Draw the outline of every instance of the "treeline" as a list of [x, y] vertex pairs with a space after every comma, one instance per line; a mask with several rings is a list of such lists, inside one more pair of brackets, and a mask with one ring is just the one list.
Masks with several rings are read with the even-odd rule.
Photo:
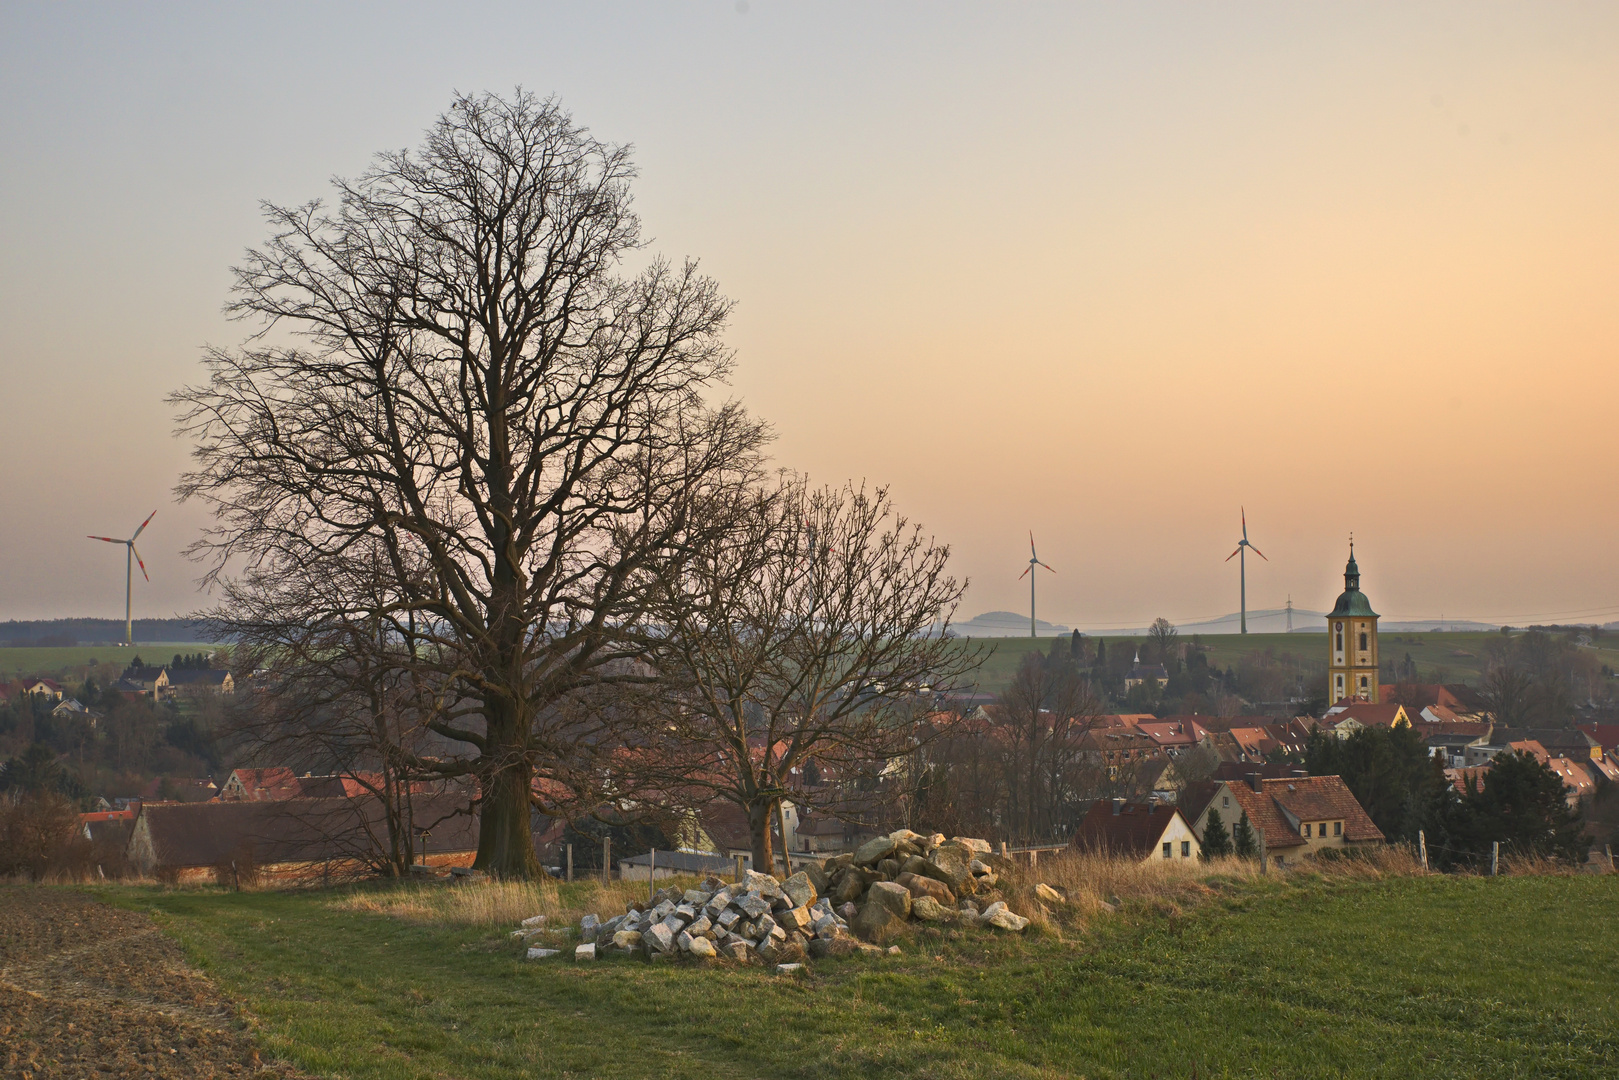
[[89, 796], [133, 796], [154, 775], [197, 776], [213, 774], [227, 762], [220, 738], [224, 705], [215, 698], [200, 698], [183, 710], [172, 700], [155, 705], [148, 699], [131, 700], [114, 690], [102, 688], [92, 678], [77, 686], [64, 687], [64, 693], [86, 704], [94, 713], [53, 713], [57, 701], [23, 693], [0, 707], [0, 787], [17, 787], [18, 766], [44, 755], [57, 762], [65, 782], [53, 786], [63, 795], [86, 804]]
[[[122, 620], [83, 618], [50, 620], [8, 620], [0, 623], [0, 647], [69, 647], [79, 644], [101, 642], [122, 642], [125, 637], [125, 624]], [[133, 636], [136, 642], [199, 643], [210, 640], [203, 625], [190, 619], [136, 619], [133, 624]]]
[[1481, 782], [1470, 782], [1459, 792], [1445, 773], [1442, 761], [1431, 755], [1421, 736], [1410, 728], [1362, 728], [1343, 741], [1316, 731], [1308, 745], [1305, 765], [1311, 775], [1339, 775], [1387, 839], [1415, 844], [1422, 833], [1432, 865], [1439, 869], [1486, 866], [1496, 842], [1505, 854], [1575, 860], [1585, 849], [1580, 812], [1568, 806], [1563, 778], [1531, 755], [1508, 752], [1496, 756]]

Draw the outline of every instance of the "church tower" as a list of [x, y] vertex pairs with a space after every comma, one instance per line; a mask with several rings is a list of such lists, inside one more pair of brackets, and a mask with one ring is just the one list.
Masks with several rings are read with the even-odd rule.
[[1378, 614], [1372, 609], [1366, 595], [1360, 591], [1360, 574], [1351, 542], [1349, 559], [1345, 571], [1345, 587], [1328, 619], [1329, 657], [1328, 696], [1333, 705], [1344, 700], [1378, 703], [1379, 661], [1377, 635]]

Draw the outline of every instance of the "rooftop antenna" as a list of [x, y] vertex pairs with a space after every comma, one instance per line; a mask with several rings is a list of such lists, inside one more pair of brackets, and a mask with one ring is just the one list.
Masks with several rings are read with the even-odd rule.
[[135, 563], [139, 564], [145, 579], [149, 582], [150, 578], [138, 553], [134, 542], [156, 514], [155, 510], [140, 525], [129, 539], [125, 540], [102, 536], [88, 536], [88, 538], [126, 546], [126, 645], [132, 645], [132, 620], [131, 609], [132, 571]]
[[1042, 567], [1055, 574], [1055, 571], [1046, 564], [1038, 560], [1031, 530], [1030, 535], [1031, 556], [1028, 566], [1020, 576], [1019, 581], [1025, 576], [1030, 576], [1031, 602], [1030, 616], [1031, 620], [1031, 638], [1037, 637], [1036, 629], [1037, 625], [1035, 611], [1035, 576], [1031, 573], [1037, 566]]
[[1239, 557], [1239, 563], [1241, 570], [1241, 602], [1240, 633], [1246, 635], [1248, 631], [1246, 624], [1246, 596], [1245, 553], [1247, 549], [1251, 549], [1263, 559], [1268, 560], [1259, 549], [1250, 543], [1246, 534], [1245, 508], [1242, 508], [1242, 537], [1236, 549], [1225, 561], [1229, 561], [1233, 557]]

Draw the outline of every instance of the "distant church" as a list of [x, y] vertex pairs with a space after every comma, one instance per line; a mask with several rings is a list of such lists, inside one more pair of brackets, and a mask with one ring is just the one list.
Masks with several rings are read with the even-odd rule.
[[1345, 571], [1345, 590], [1338, 598], [1334, 608], [1328, 616], [1329, 646], [1329, 696], [1333, 704], [1346, 700], [1378, 703], [1379, 667], [1377, 632], [1378, 615], [1372, 608], [1365, 594], [1360, 591], [1360, 574], [1351, 539], [1349, 559]]

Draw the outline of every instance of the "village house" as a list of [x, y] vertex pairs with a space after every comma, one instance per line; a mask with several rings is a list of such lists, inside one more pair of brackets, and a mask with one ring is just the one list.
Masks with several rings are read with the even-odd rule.
[[1200, 838], [1209, 825], [1209, 810], [1218, 810], [1222, 827], [1234, 838], [1243, 813], [1269, 857], [1283, 867], [1327, 848], [1339, 849], [1381, 843], [1386, 839], [1338, 776], [1312, 777], [1296, 774], [1267, 780], [1254, 773], [1245, 781], [1217, 781], [1188, 786], [1182, 804]]
[[1319, 727], [1345, 740], [1355, 731], [1365, 728], [1388, 728], [1410, 726], [1411, 718], [1405, 706], [1397, 703], [1375, 703], [1346, 701], [1328, 708]]
[[22, 680], [22, 692], [33, 696], [59, 700], [63, 698], [63, 688], [52, 679], [32, 677]]
[[1095, 801], [1075, 832], [1072, 842], [1074, 848], [1088, 852], [1137, 858], [1142, 861], [1161, 860], [1188, 860], [1201, 856], [1201, 846], [1189, 823], [1174, 804], [1156, 801], [1142, 803], [1116, 798]]

